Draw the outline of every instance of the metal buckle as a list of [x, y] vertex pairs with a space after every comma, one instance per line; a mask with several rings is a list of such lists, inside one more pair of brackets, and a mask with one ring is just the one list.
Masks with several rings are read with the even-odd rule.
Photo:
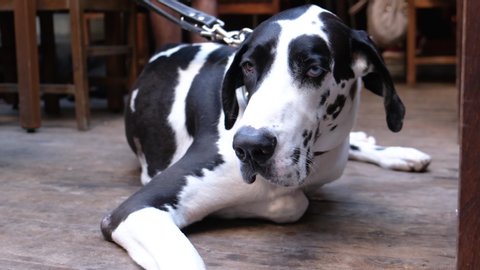
[[230, 46], [236, 47], [240, 45], [248, 36], [253, 30], [248, 28], [244, 28], [240, 30], [232, 31], [226, 31], [220, 24], [216, 24], [210, 28], [206, 26], [201, 27], [205, 30], [200, 33], [203, 37], [207, 37], [214, 41], [221, 41]]

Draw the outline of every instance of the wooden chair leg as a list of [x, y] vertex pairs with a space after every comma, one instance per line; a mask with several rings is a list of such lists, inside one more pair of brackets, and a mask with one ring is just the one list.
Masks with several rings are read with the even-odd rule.
[[22, 127], [31, 132], [40, 127], [41, 120], [40, 107], [39, 67], [36, 34], [36, 2], [29, 0], [16, 0], [14, 3], [14, 15], [16, 38], [17, 53], [18, 83], [20, 118], [20, 123]]
[[77, 125], [79, 130], [88, 130], [90, 119], [89, 96], [89, 90], [87, 70], [86, 52], [84, 44], [84, 34], [82, 30], [83, 20], [83, 1], [79, 0], [72, 0], [70, 3], [70, 13], [71, 35], [72, 58], [73, 70], [73, 79], [75, 87], [75, 105]]

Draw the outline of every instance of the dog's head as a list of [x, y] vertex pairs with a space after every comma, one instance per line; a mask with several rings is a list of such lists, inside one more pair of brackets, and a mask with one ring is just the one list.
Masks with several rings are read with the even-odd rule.
[[[237, 156], [241, 162], [241, 169], [244, 180], [250, 184], [258, 173], [271, 182], [285, 186], [301, 185], [308, 175], [315, 155], [333, 149], [345, 141], [353, 125], [358, 103], [358, 79], [362, 79], [366, 88], [383, 97], [388, 127], [395, 132], [401, 130], [405, 109], [396, 93], [390, 76], [375, 46], [365, 32], [350, 29], [331, 13], [316, 6], [304, 6], [278, 14], [258, 26], [237, 51], [225, 76], [222, 97], [226, 128], [238, 127], [232, 143]], [[236, 89], [244, 89], [247, 102], [246, 108], [241, 107], [236, 96]]]

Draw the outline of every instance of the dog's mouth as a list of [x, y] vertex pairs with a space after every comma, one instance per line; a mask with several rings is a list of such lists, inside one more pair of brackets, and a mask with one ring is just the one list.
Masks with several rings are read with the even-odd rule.
[[266, 170], [254, 162], [250, 163], [248, 162], [242, 162], [241, 165], [241, 171], [242, 177], [245, 183], [250, 184], [254, 183], [258, 174], [260, 174], [265, 177], [266, 176], [261, 173]]
[[263, 178], [267, 181], [275, 185], [286, 187], [298, 185], [304, 182], [297, 178], [298, 174], [292, 173], [288, 173], [279, 175], [273, 172], [274, 170], [269, 166], [261, 166], [257, 164], [251, 164], [242, 162], [240, 168], [242, 177], [244, 182], [248, 184], [253, 184], [257, 180], [257, 176], [261, 176]]
[[246, 172], [242, 170], [242, 176], [245, 183], [250, 184], [254, 183], [256, 179], [257, 174], [254, 172]]
[[241, 166], [240, 168], [242, 177], [244, 182], [248, 184], [252, 184], [257, 180], [257, 176], [261, 176], [266, 180], [272, 183], [276, 183], [279, 182], [275, 173], [273, 173], [274, 171], [273, 165], [269, 162], [265, 164], [259, 164], [255, 162], [250, 162], [241, 162]]

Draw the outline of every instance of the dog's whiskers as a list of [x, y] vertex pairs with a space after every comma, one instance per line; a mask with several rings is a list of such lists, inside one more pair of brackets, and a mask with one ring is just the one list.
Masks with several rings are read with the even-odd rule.
[[293, 156], [292, 154], [292, 159], [296, 165], [297, 164], [300, 163], [301, 160], [305, 160], [305, 164], [304, 165], [306, 169], [306, 173], [307, 175], [312, 172], [311, 169], [315, 170], [316, 165], [315, 160], [315, 156], [310, 152], [304, 152], [299, 150], [301, 149], [297, 149], [297, 151], [296, 149]]

